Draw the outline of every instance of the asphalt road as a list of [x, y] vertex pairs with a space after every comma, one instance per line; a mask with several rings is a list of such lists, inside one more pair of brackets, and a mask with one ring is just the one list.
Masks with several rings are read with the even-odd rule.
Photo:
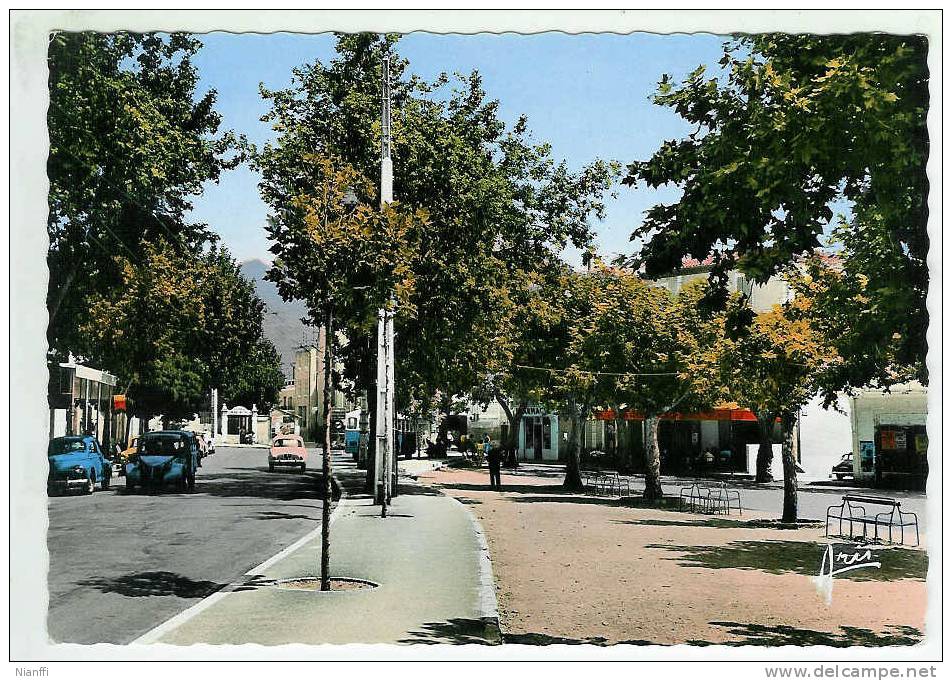
[[123, 478], [113, 478], [113, 489], [88, 496], [62, 496], [49, 498], [48, 548], [50, 553], [48, 631], [53, 641], [79, 643], [128, 643], [242, 575], [319, 526], [322, 511], [319, 451], [309, 450], [307, 473], [268, 472], [265, 448], [221, 448], [205, 459], [198, 473], [193, 493], [126, 494]]

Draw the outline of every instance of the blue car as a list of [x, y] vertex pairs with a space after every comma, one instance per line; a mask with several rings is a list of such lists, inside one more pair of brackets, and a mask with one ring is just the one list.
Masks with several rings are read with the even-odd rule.
[[199, 446], [193, 433], [179, 430], [152, 431], [139, 437], [137, 450], [125, 468], [126, 490], [130, 492], [137, 488], [145, 490], [156, 490], [166, 487], [172, 487], [181, 491], [194, 489], [196, 471], [200, 464]]
[[48, 494], [76, 490], [89, 494], [94, 493], [97, 482], [104, 491], [110, 487], [112, 469], [111, 462], [104, 455], [96, 439], [91, 436], [66, 436], [52, 439], [48, 446], [49, 475], [47, 488]]

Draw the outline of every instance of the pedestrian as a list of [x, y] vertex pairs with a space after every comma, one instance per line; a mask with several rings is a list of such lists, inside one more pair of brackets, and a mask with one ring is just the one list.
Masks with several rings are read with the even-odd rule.
[[484, 455], [488, 458], [489, 453], [491, 444], [490, 438], [488, 434], [485, 434], [482, 443]]
[[501, 471], [502, 455], [500, 449], [496, 447], [490, 447], [487, 456], [490, 474], [490, 487], [493, 489], [501, 489]]

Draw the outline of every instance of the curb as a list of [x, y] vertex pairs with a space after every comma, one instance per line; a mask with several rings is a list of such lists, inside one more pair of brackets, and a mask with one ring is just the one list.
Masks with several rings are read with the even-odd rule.
[[475, 515], [468, 507], [456, 498], [446, 494], [440, 490], [444, 495], [454, 501], [467, 513], [476, 538], [479, 549], [479, 580], [480, 588], [478, 609], [481, 619], [487, 627], [487, 636], [493, 643], [502, 643], [501, 629], [499, 623], [498, 604], [488, 544], [482, 527]]
[[[241, 587], [247, 586], [249, 580], [233, 582], [204, 598], [186, 609], [166, 620], [130, 642], [128, 645], [144, 645], [158, 643], [163, 636], [185, 623]], [[319, 535], [323, 525], [319, 526], [266, 560], [243, 573], [245, 577], [255, 577], [259, 571], [266, 569], [305, 545]], [[336, 474], [332, 473], [331, 478], [337, 484], [340, 494], [337, 504], [331, 513], [329, 520], [328, 527], [332, 526], [344, 506], [349, 504], [345, 490], [339, 483]]]

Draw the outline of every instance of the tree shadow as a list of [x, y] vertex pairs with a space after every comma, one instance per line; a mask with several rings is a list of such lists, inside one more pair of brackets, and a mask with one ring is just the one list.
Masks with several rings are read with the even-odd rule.
[[423, 624], [420, 630], [409, 632], [408, 638], [400, 639], [398, 643], [413, 644], [425, 644], [429, 645], [444, 644], [463, 645], [467, 644], [486, 645], [498, 645], [502, 642], [498, 625], [495, 620], [488, 618], [482, 619], [453, 618], [443, 622], [432, 622]]
[[256, 520], [304, 520], [319, 521], [321, 510], [319, 507], [314, 510], [318, 515], [315, 516], [302, 514], [293, 514], [274, 511], [267, 511], [261, 512], [249, 518]]
[[79, 586], [88, 586], [105, 593], [115, 593], [129, 597], [172, 596], [188, 599], [203, 598], [227, 585], [205, 580], [194, 580], [168, 571], [155, 571], [130, 574], [114, 578], [99, 577], [78, 582]]
[[[683, 554], [673, 559], [681, 561], [680, 566], [713, 569], [729, 568], [760, 571], [773, 574], [794, 573], [812, 576], [819, 574], [826, 546], [821, 543], [785, 541], [735, 541], [721, 546], [690, 546], [663, 544], [648, 544], [647, 548], [662, 549]], [[877, 560], [881, 562], [881, 568], [872, 567], [853, 570], [836, 576], [856, 581], [890, 581], [902, 579], [925, 580], [928, 569], [928, 555], [923, 551], [894, 548], [876, 549]]]
[[714, 621], [709, 624], [727, 629], [728, 633], [742, 639], [718, 643], [699, 640], [687, 640], [688, 645], [705, 646], [713, 645], [738, 646], [818, 646], [843, 647], [861, 646], [868, 647], [897, 646], [910, 646], [919, 644], [922, 640], [922, 632], [910, 626], [888, 626], [881, 635], [864, 628], [841, 626], [838, 632], [828, 632], [804, 629], [783, 625], [764, 625], [723, 621]]
[[542, 646], [553, 645], [595, 645], [600, 646], [625, 645], [655, 645], [651, 641], [636, 639], [617, 641], [610, 641], [603, 637], [591, 637], [579, 639], [536, 633], [525, 633], [515, 634], [507, 633], [502, 635], [502, 643], [509, 644]]
[[[259, 498], [283, 501], [289, 501], [305, 498], [322, 499], [324, 490], [323, 475], [319, 473], [288, 473], [280, 472], [270, 473], [265, 471], [241, 469], [233, 472], [198, 475], [196, 479], [196, 489], [191, 494], [228, 498], [233, 497]], [[332, 477], [331, 481], [333, 501], [340, 498], [340, 488], [336, 480]]]
[[671, 520], [650, 518], [626, 520], [611, 520], [616, 524], [640, 525], [664, 527], [704, 527], [728, 529], [762, 529], [793, 530], [807, 528], [822, 528], [824, 523], [817, 521], [804, 521], [798, 525], [781, 523], [767, 519], [754, 519], [746, 520], [711, 517], [704, 519]]

